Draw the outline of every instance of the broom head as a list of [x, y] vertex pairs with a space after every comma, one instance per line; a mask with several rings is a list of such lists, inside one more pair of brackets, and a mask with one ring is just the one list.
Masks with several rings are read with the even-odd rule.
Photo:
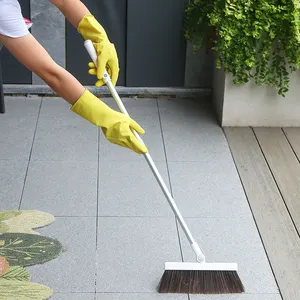
[[165, 265], [165, 271], [162, 277], [159, 288], [159, 293], [173, 293], [196, 294], [220, 294], [243, 293], [244, 289], [243, 285], [237, 273], [237, 263], [185, 263], [167, 262]]

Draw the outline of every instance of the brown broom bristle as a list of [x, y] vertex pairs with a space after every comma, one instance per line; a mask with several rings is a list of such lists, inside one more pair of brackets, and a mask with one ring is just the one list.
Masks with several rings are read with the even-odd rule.
[[170, 270], [166, 270], [163, 275], [160, 284], [159, 289], [159, 293], [173, 293], [196, 294], [219, 294], [244, 293], [244, 287], [236, 271], [206, 271]]

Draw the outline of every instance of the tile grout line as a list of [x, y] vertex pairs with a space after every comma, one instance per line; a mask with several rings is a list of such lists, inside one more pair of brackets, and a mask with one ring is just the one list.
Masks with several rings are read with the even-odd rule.
[[[113, 291], [111, 292], [98, 292], [97, 295], [108, 294], [112, 294], [129, 295], [133, 294], [134, 295], [157, 295], [157, 292], [125, 292]], [[253, 292], [255, 293], [243, 293], [243, 295], [264, 295], [262, 296], [269, 295], [280, 295], [280, 293], [259, 293]], [[74, 292], [74, 294], [79, 293], [83, 293], [81, 292]], [[187, 294], [177, 294], [180, 295], [189, 295]], [[200, 295], [204, 296], [206, 295], [204, 294], [197, 294]], [[172, 295], [170, 292], [168, 295]], [[209, 295], [207, 294], [206, 294], [207, 297]], [[204, 297], [203, 300], [205, 300]], [[195, 295], [197, 295], [196, 293]], [[220, 293], [219, 295], [221, 295]], [[232, 295], [231, 293], [230, 295]]]
[[156, 100], [158, 116], [160, 125], [161, 134], [163, 146], [165, 159], [167, 171], [168, 179], [170, 187], [170, 191], [173, 197], [172, 184], [171, 186], [170, 172], [168, 162], [168, 160], [166, 148], [164, 136], [163, 132], [162, 125], [161, 117], [159, 108], [158, 101]]
[[[133, 215], [98, 215], [98, 217], [99, 218], [135, 218], [154, 219], [172, 219], [175, 217], [171, 216], [155, 216], [139, 215], [141, 216]], [[183, 218], [188, 219], [195, 219], [195, 220], [199, 219], [206, 220], [210, 219], [227, 220], [232, 220], [239, 219], [236, 217], [213, 217], [215, 216], [208, 217], [204, 216], [200, 216], [192, 217], [186, 216]], [[54, 215], [55, 218], [96, 218], [97, 216], [97, 215]]]
[[96, 183], [97, 189], [97, 194], [96, 192], [97, 197], [96, 214], [96, 240], [95, 259], [95, 298], [96, 300], [97, 286], [97, 259], [98, 241], [98, 230], [99, 212], [98, 214], [99, 208], [99, 183], [100, 177], [99, 179], [100, 173], [100, 130], [98, 127], [97, 133], [98, 131], [97, 140], [98, 159], [97, 162], [97, 185]]
[[[158, 102], [158, 100], [156, 100], [158, 114], [160, 125], [162, 139], [164, 152], [166, 164], [167, 171], [169, 182], [170, 187], [170, 191], [173, 197], [173, 193], [171, 179], [169, 167], [169, 164], [166, 147], [163, 130], [162, 121], [159, 107]], [[181, 255], [182, 260], [183, 262], [183, 255], [181, 242], [179, 232], [178, 223], [175, 215], [175, 220], [176, 228], [178, 236], [179, 243]]]
[[[168, 180], [169, 182], [171, 195], [173, 196], [173, 193], [171, 179], [169, 167], [167, 154], [164, 136], [163, 131], [161, 116], [158, 103], [158, 100], [156, 100], [158, 114], [160, 125], [162, 139], [164, 152], [166, 163], [167, 172], [168, 176]], [[180, 237], [178, 224], [176, 216], [175, 217], [175, 224], [177, 233], [178, 241], [182, 262], [184, 261], [183, 257], [183, 253], [181, 240]], [[190, 295], [188, 295], [188, 300], [190, 300]]]
[[31, 158], [34, 144], [36, 135], [36, 133], [38, 125], [40, 114], [42, 103], [43, 98], [41, 96], [40, 101], [39, 108], [37, 118], [34, 132], [33, 136], [32, 143], [29, 155], [28, 162], [24, 178], [24, 181], [22, 190], [21, 194], [20, 199], [18, 210], [22, 209], [21, 208], [24, 192], [27, 179], [28, 172], [29, 170], [29, 166], [31, 162]]
[[[83, 162], [97, 162], [97, 160], [58, 160], [50, 159], [52, 160], [42, 159], [36, 159], [33, 161], [38, 162], [68, 162], [72, 163]], [[192, 161], [186, 160], [168, 160], [169, 164], [170, 162], [175, 163], [201, 163], [204, 161], [200, 160], [196, 160]], [[0, 161], [28, 161], [28, 159], [24, 159], [4, 158], [0, 158]], [[108, 162], [122, 162], [125, 160], [117, 160], [119, 159], [112, 160], [114, 159], [105, 160]], [[165, 160], [158, 160], [154, 159], [152, 160], [156, 163], [163, 163], [167, 161]], [[141, 161], [135, 160], [128, 160], [128, 162], [132, 163], [136, 163]]]

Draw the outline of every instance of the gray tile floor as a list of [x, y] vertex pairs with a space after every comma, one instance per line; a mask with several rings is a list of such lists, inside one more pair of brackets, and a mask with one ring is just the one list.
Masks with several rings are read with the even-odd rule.
[[[108, 143], [99, 129], [69, 111], [69, 105], [59, 98], [21, 97], [6, 97], [7, 113], [0, 116], [0, 209], [38, 209], [56, 215], [56, 222], [39, 231], [43, 234], [60, 239], [65, 251], [56, 259], [44, 265], [31, 267], [32, 280], [48, 285], [55, 290], [54, 300], [172, 300], [277, 300], [281, 299], [227, 144], [222, 129], [218, 126], [206, 100], [199, 101], [187, 100], [146, 99], [142, 100], [123, 99], [129, 112], [146, 130], [144, 139], [166, 182], [170, 187], [179, 207], [207, 256], [207, 261], [238, 262], [240, 276], [245, 285], [246, 294], [210, 296], [204, 295], [161, 295], [156, 293], [156, 288], [163, 271], [165, 261], [194, 260], [193, 254], [174, 217], [143, 158], [127, 150]], [[112, 99], [104, 99], [108, 104], [115, 107]]]

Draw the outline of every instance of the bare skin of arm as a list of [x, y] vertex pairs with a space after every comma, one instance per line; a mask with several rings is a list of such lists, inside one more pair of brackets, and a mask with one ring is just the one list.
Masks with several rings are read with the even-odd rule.
[[[8, 38], [10, 37], [0, 35], [0, 41], [17, 60], [42, 79], [61, 97], [73, 105], [80, 97], [83, 93], [85, 89], [76, 78], [63, 68], [56, 64], [40, 43], [30, 34], [20, 38]], [[58, 8], [72, 25], [77, 28], [81, 20], [85, 15], [90, 13], [86, 6], [80, 0], [50, 0], [50, 2]]]
[[[22, 64], [42, 79], [61, 97], [67, 101], [72, 105], [76, 103], [76, 105], [72, 107], [72, 111], [76, 113], [93, 124], [101, 127], [103, 132], [107, 139], [113, 143], [130, 149], [140, 154], [147, 152], [147, 148], [137, 140], [132, 131], [134, 129], [142, 134], [144, 131], [136, 122], [130, 118], [118, 112], [111, 109], [91, 93], [84, 88], [81, 84], [74, 76], [54, 62], [48, 53], [38, 41], [29, 33], [21, 38], [11, 38], [0, 34], [0, 43], [4, 45], [13, 56]], [[90, 12], [85, 7], [79, 0], [52, 0], [51, 2], [57, 6], [71, 23], [77, 28], [79, 23], [84, 16]], [[106, 39], [107, 57], [114, 62], [113, 67], [118, 70], [117, 57], [115, 49]], [[101, 28], [95, 32], [101, 34], [103, 30]], [[102, 57], [103, 65], [105, 66], [105, 56]], [[96, 22], [91, 15], [86, 18], [91, 18], [93, 22]], [[98, 62], [99, 60], [100, 54], [98, 54]]]
[[[56, 64], [41, 44], [30, 34], [20, 38], [10, 38], [6, 36], [0, 35], [0, 43], [4, 45], [10, 53], [26, 67], [42, 79], [61, 97], [73, 105], [78, 100], [85, 90], [81, 83], [71, 74], [63, 68]], [[51, 0], [50, 2], [58, 8], [72, 25], [77, 28], [80, 21], [85, 15], [90, 13], [86, 6], [80, 0]]]
[[90, 13], [86, 6], [80, 1], [78, 0], [50, 0], [50, 2], [54, 5], [63, 13], [66, 18], [73, 26], [77, 28], [81, 20], [85, 15]]
[[25, 36], [20, 38], [10, 38], [6, 36], [0, 35], [0, 43], [4, 45], [12, 55], [30, 70], [42, 79], [61, 97], [73, 105], [80, 97], [84, 93], [85, 89], [75, 77], [63, 68], [56, 64], [40, 43], [30, 34]]

